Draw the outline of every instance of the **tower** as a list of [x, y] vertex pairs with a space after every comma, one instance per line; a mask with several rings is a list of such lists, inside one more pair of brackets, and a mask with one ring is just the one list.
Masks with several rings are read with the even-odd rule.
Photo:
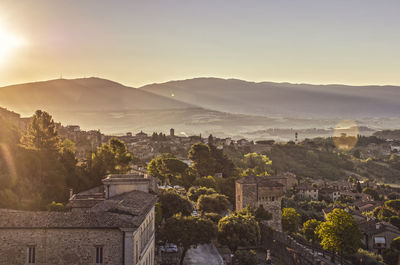
[[174, 130], [172, 127], [170, 130], [170, 136], [172, 137], [176, 136], [174, 134]]

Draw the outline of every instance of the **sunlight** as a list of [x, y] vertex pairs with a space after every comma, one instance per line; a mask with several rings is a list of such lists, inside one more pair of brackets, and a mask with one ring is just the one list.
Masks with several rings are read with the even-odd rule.
[[23, 44], [23, 40], [19, 37], [12, 34], [4, 30], [0, 24], [0, 65], [4, 63], [6, 60], [7, 56], [8, 56], [12, 53], [14, 49]]

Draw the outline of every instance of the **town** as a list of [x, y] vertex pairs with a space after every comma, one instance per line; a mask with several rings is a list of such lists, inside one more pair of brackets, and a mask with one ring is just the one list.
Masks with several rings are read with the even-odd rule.
[[398, 177], [400, 173], [400, 132], [383, 131], [371, 136], [351, 136], [347, 135], [299, 140], [296, 132], [292, 142], [276, 142], [272, 140], [221, 139], [211, 136], [176, 136], [172, 127], [169, 133], [155, 132], [147, 134], [142, 131], [121, 136], [107, 136], [98, 131], [82, 131], [78, 125], [64, 126], [54, 121], [48, 112], [38, 111], [30, 118], [22, 118], [16, 113], [1, 108], [0, 117], [0, 131], [2, 176], [0, 225], [1, 251], [0, 264], [146, 264], [183, 264], [187, 265], [216, 264], [397, 264], [400, 251], [400, 189]]

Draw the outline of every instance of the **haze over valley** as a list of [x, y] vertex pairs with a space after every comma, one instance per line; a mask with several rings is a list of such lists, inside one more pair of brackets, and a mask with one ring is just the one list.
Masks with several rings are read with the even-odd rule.
[[399, 121], [400, 107], [400, 88], [396, 86], [356, 86], [334, 85], [313, 85], [265, 82], [257, 83], [235, 79], [199, 78], [147, 85], [139, 88], [128, 87], [113, 81], [99, 78], [81, 78], [79, 79], [60, 79], [8, 86], [0, 88], [0, 105], [26, 116], [31, 116], [36, 109], [42, 109], [51, 113], [57, 121], [67, 124], [79, 124], [84, 129], [97, 129], [110, 134], [122, 134], [128, 131], [168, 131], [171, 127], [176, 128], [178, 134], [212, 134], [223, 137], [228, 136], [236, 138], [245, 137], [251, 139], [260, 139], [267, 138], [281, 140], [291, 140], [295, 131], [299, 130], [300, 138], [332, 135], [334, 126], [342, 119], [352, 119], [358, 126], [362, 126], [360, 133], [370, 136], [375, 130], [395, 128]]

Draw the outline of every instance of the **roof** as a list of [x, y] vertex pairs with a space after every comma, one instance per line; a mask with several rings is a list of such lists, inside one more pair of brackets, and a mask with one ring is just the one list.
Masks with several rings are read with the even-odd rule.
[[[399, 234], [400, 236], [400, 230], [395, 226], [389, 223], [385, 222], [377, 222], [376, 220], [372, 219], [359, 223], [360, 230], [366, 234], [371, 235], [377, 234], [380, 233], [387, 231], [388, 231]], [[377, 224], [379, 224], [378, 229], [377, 228]]]
[[284, 185], [275, 181], [271, 180], [266, 177], [260, 177], [256, 176], [252, 175], [254, 176], [247, 176], [240, 179], [236, 181], [236, 183], [243, 184], [257, 184], [257, 186], [268, 187], [284, 187]]
[[104, 228], [135, 228], [139, 226], [149, 211], [154, 205], [157, 199], [155, 195], [140, 191], [131, 191], [111, 198], [103, 201], [97, 204], [88, 211], [55, 212], [39, 211], [20, 211], [16, 210], [0, 209], [0, 229], [15, 228]]

